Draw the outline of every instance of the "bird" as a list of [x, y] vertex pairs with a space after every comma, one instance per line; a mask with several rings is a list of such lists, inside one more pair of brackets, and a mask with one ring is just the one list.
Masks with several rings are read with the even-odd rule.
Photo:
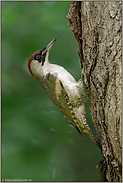
[[31, 75], [40, 83], [47, 95], [50, 99], [58, 108], [71, 125], [73, 125], [76, 129], [82, 138], [84, 134], [84, 133], [88, 135], [99, 148], [101, 148], [100, 142], [96, 138], [93, 134], [88, 124], [86, 116], [86, 112], [84, 103], [84, 99], [86, 94], [84, 92], [84, 82], [82, 78], [78, 81], [76, 81], [74, 77], [64, 68], [61, 66], [55, 64], [51, 64], [49, 61], [49, 52], [50, 50], [57, 38], [54, 38], [49, 44], [42, 49], [35, 51], [30, 57], [28, 61], [28, 68]]

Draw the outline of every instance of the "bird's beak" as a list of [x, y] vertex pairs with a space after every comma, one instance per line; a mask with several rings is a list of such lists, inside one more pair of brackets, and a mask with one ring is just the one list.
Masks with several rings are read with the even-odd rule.
[[58, 38], [53, 39], [44, 49], [43, 47], [42, 54], [43, 54], [50, 50], [52, 46], [56, 40]]

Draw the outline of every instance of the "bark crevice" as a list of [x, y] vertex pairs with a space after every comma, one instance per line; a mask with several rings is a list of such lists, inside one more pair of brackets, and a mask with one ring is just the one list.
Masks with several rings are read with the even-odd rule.
[[90, 106], [90, 110], [96, 131], [100, 142], [102, 147], [102, 155], [104, 159], [98, 163], [99, 170], [101, 181], [121, 181], [122, 179], [121, 173], [122, 161], [122, 114], [121, 110], [122, 92], [122, 69], [121, 71], [122, 63], [122, 55], [121, 51], [122, 47], [121, 45], [122, 29], [121, 18], [122, 20], [122, 2], [118, 1], [112, 2], [95, 2], [91, 1], [85, 2], [80, 2], [76, 1], [71, 3], [69, 11], [67, 15], [69, 22], [68, 24], [79, 44], [79, 53], [82, 69], [83, 67], [82, 73], [84, 80], [86, 84], [86, 90], [89, 100]]

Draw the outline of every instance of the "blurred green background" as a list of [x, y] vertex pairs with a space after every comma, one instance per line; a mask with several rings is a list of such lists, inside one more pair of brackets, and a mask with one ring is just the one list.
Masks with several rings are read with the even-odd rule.
[[[56, 37], [58, 38], [50, 52], [50, 62], [53, 63], [64, 66], [78, 81], [81, 75], [80, 60], [77, 52], [78, 48], [78, 44], [74, 37], [72, 32], [68, 26], [66, 16], [70, 6], [70, 2], [42, 2], [44, 1], [30, 2], [9, 2], [5, 1], [1, 3], [2, 13], [1, 11], [2, 19], [1, 25], [2, 37], [2, 96], [1, 98], [2, 104], [2, 163], [1, 167], [2, 171], [1, 177], [3, 182], [6, 179], [20, 179], [33, 181], [100, 181], [98, 170], [96, 166], [101, 157], [99, 148], [86, 136], [83, 140], [76, 131], [63, 116], [54, 104], [49, 100], [40, 84], [30, 75], [27, 67], [28, 59], [33, 52], [46, 46], [50, 41]], [[92, 120], [89, 111], [89, 104], [86, 100], [87, 117], [90, 126], [94, 134], [96, 134]]]

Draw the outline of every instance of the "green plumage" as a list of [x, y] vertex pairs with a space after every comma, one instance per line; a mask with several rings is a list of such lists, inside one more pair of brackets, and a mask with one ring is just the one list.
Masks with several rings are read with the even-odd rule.
[[53, 74], [48, 73], [40, 82], [46, 93], [51, 100], [59, 109], [64, 116], [77, 130], [82, 137], [83, 132], [87, 134], [96, 144], [100, 147], [98, 140], [94, 137], [90, 128], [87, 122], [86, 116], [86, 112], [83, 99], [81, 93], [82, 95], [82, 93], [81, 89], [83, 89], [83, 85], [82, 87], [80, 86], [84, 84], [82, 82], [80, 79], [79, 81], [76, 85], [76, 88], [78, 84], [78, 92], [80, 89], [80, 92], [74, 93], [74, 89], [72, 92], [73, 92], [71, 96], [71, 90], [67, 90], [66, 92], [66, 88], [63, 85], [62, 81], [58, 78], [58, 74], [57, 73]]

